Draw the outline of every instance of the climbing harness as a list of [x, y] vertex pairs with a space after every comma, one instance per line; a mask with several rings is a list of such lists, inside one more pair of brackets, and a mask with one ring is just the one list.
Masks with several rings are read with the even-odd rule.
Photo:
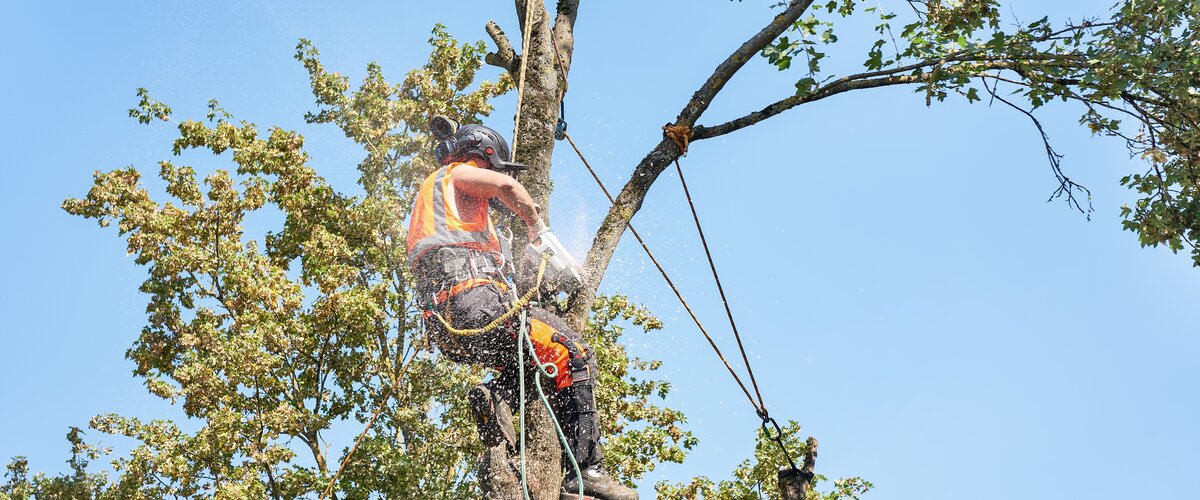
[[[432, 314], [451, 335], [468, 337], [476, 336], [499, 327], [515, 316], [519, 318], [518, 338], [516, 343], [519, 386], [519, 426], [521, 430], [519, 445], [522, 490], [526, 500], [530, 498], [526, 477], [525, 410], [525, 351], [527, 347], [530, 353], [536, 352], [530, 331], [527, 307], [540, 290], [547, 266], [552, 257], [549, 253], [542, 253], [534, 283], [523, 296], [517, 297], [515, 284], [509, 284], [508, 288], [512, 305], [507, 311], [483, 327], [472, 329], [458, 329], [453, 327], [443, 315], [431, 309]], [[539, 398], [550, 415], [558, 436], [563, 445], [564, 452], [568, 458], [577, 477], [581, 471], [567, 438], [549, 400], [542, 387], [542, 376], [554, 380], [558, 374], [558, 368], [553, 362], [541, 363], [534, 354], [535, 366], [535, 385]], [[579, 490], [579, 497], [583, 498], [582, 481]]]
[[534, 286], [529, 289], [523, 296], [515, 297], [515, 287], [508, 287], [513, 294], [513, 305], [504, 313], [483, 327], [471, 329], [455, 329], [444, 316], [435, 310], [430, 309], [430, 315], [436, 318], [447, 331], [455, 336], [471, 337], [480, 335], [497, 328], [522, 312], [529, 303], [538, 293], [549, 258], [545, 256], [541, 261]]

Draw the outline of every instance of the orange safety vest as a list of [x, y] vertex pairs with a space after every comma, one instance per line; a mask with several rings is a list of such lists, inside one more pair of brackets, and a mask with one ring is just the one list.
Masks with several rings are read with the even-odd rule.
[[460, 213], [456, 203], [456, 196], [450, 173], [455, 168], [479, 168], [469, 163], [451, 163], [429, 175], [423, 182], [414, 203], [408, 231], [408, 259], [410, 266], [415, 267], [421, 256], [431, 250], [446, 246], [455, 246], [489, 252], [500, 252], [500, 242], [489, 215], [488, 203], [478, 203], [469, 213]]

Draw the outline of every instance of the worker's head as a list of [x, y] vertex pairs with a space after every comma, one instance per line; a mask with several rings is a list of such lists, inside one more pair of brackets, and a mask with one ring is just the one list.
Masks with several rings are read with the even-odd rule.
[[435, 158], [443, 165], [451, 163], [468, 161], [473, 157], [483, 160], [491, 170], [509, 173], [529, 168], [525, 165], [511, 161], [509, 146], [502, 136], [491, 128], [481, 125], [471, 124], [460, 126], [446, 117], [438, 115], [431, 122], [431, 129], [435, 137], [440, 140], [435, 150]]

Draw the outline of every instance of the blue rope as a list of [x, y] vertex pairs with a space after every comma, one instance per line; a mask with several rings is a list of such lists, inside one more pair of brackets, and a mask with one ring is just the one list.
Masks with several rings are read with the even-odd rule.
[[[552, 363], [543, 363], [537, 362], [535, 373], [535, 386], [542, 402], [551, 417], [552, 422], [566, 454], [579, 481], [578, 498], [583, 499], [583, 484], [581, 470], [563, 430], [543, 389], [541, 381], [542, 375], [553, 380], [557, 375], [558, 368]], [[524, 357], [525, 350], [522, 341], [517, 341], [519, 381], [519, 404], [520, 446], [521, 480], [522, 490], [525, 500], [531, 500], [526, 479], [525, 400], [525, 380]], [[527, 308], [520, 313], [520, 333], [536, 361], [536, 351], [530, 333]]]

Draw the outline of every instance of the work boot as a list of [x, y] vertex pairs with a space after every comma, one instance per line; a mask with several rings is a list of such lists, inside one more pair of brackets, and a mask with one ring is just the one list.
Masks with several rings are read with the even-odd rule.
[[500, 397], [486, 384], [479, 384], [471, 389], [468, 393], [468, 401], [474, 417], [478, 432], [485, 445], [490, 448], [505, 442], [510, 450], [515, 449], [516, 441], [511, 409], [508, 404]]
[[[610, 476], [598, 465], [586, 469], [582, 471], [583, 492], [585, 496], [601, 500], [639, 500], [638, 492], [622, 484]], [[568, 477], [563, 484], [563, 493], [559, 496], [562, 500], [578, 498], [580, 480], [575, 477]], [[572, 470], [571, 476], [575, 475]]]

